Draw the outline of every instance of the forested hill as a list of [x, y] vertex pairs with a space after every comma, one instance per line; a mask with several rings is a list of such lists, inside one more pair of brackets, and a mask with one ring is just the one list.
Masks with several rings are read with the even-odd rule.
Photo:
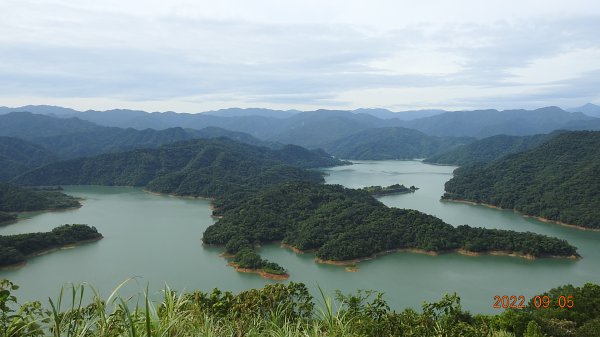
[[29, 113], [30, 112], [12, 112], [4, 115], [0, 115], [0, 136], [15, 137], [28, 140], [39, 138], [82, 132], [87, 132], [95, 130], [100, 127], [92, 122], [82, 120], [77, 118], [57, 118], [49, 116]]
[[429, 136], [419, 131], [400, 127], [389, 127], [385, 128], [380, 128], [368, 129], [354, 134], [331, 143], [324, 147], [328, 152], [337, 157], [346, 159], [369, 160], [406, 159], [423, 158], [452, 149], [460, 145], [469, 143], [475, 140], [470, 138], [442, 137], [437, 137]]
[[[35, 144], [54, 154], [57, 159], [69, 159], [96, 155], [111, 152], [120, 152], [140, 148], [154, 148], [164, 144], [193, 139], [227, 137], [237, 141], [259, 146], [274, 145], [260, 140], [245, 133], [232, 131], [216, 127], [208, 127], [201, 129], [185, 129], [181, 127], [176, 127], [158, 130], [152, 129], [139, 130], [131, 128], [121, 129], [123, 128], [102, 126], [76, 118], [59, 118], [50, 116], [33, 114], [26, 112], [14, 112], [4, 115], [0, 115], [0, 136], [6, 136], [19, 138]], [[2, 148], [0, 143], [0, 157]]]
[[0, 181], [7, 181], [20, 174], [29, 170], [57, 160], [57, 156], [45, 148], [27, 141], [11, 137], [0, 137]]
[[63, 159], [93, 156], [104, 153], [119, 152], [142, 148], [155, 148], [165, 144], [194, 139], [202, 139], [224, 137], [253, 145], [262, 145], [266, 143], [244, 133], [231, 131], [215, 127], [211, 127], [199, 130], [191, 129], [184, 129], [179, 127], [160, 130], [149, 129], [139, 130], [130, 128], [122, 129], [115, 127], [103, 127], [99, 126], [95, 129], [85, 132], [80, 132], [41, 138], [35, 138], [31, 140], [40, 144], [56, 153]]
[[576, 131], [561, 134], [533, 149], [505, 157], [488, 164], [456, 169], [453, 178], [445, 184], [446, 193], [445, 198], [466, 200], [485, 203], [508, 209], [514, 209], [526, 214], [589, 228], [600, 228], [600, 154], [600, 132], [586, 131]]
[[434, 155], [424, 160], [427, 163], [462, 166], [480, 163], [487, 163], [495, 160], [510, 154], [521, 152], [535, 147], [559, 134], [560, 130], [550, 134], [544, 134], [529, 136], [518, 136], [498, 135], [482, 139], [469, 144], [462, 145], [454, 149], [440, 154]]
[[38, 190], [22, 188], [8, 184], [0, 182], [0, 222], [8, 221], [16, 219], [13, 213], [28, 211], [36, 211], [54, 209], [63, 209], [81, 206], [77, 199], [59, 192], [55, 191]]
[[316, 257], [325, 260], [348, 260], [364, 258], [390, 250], [401, 249], [420, 249], [437, 252], [444, 252], [462, 249], [473, 252], [500, 251], [535, 256], [573, 256], [577, 250], [565, 241], [536, 234], [461, 226], [456, 228], [433, 216], [414, 210], [389, 208], [374, 198], [366, 191], [345, 188], [339, 185], [328, 185], [299, 182], [291, 182], [258, 192], [237, 204], [224, 205], [216, 212], [223, 217], [204, 232], [203, 241], [208, 244], [218, 244], [225, 245], [227, 252], [233, 254], [245, 254], [257, 244], [281, 240], [285, 243], [301, 250], [316, 250]]
[[506, 110], [502, 111], [492, 110], [463, 111], [449, 112], [430, 117], [422, 118], [406, 122], [403, 126], [421, 131], [429, 135], [442, 136], [466, 136], [482, 138], [500, 134], [515, 135], [530, 135], [548, 133], [558, 129], [564, 129], [567, 124], [576, 121], [591, 121], [598, 120], [578, 112], [570, 113], [559, 108], [551, 106], [533, 110]]
[[344, 163], [318, 151], [310, 151], [297, 146], [287, 146], [277, 150], [243, 144], [226, 138], [187, 141], [162, 146], [156, 149], [145, 149], [109, 154], [54, 163], [26, 173], [12, 180], [15, 184], [28, 185], [63, 185], [67, 184], [86, 185], [109, 185], [144, 186], [152, 191], [181, 195], [215, 197], [242, 191], [246, 193], [285, 181], [298, 180], [317, 182], [323, 182], [321, 174], [315, 171], [309, 171], [302, 168], [334, 166]]

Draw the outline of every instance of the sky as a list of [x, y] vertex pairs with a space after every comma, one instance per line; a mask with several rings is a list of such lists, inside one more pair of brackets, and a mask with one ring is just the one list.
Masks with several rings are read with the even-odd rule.
[[588, 103], [600, 103], [600, 4], [595, 0], [423, 0], [419, 1], [289, 0], [218, 1], [188, 0], [0, 0], [0, 105], [13, 107], [31, 104], [59, 105], [82, 110], [124, 108], [152, 111], [173, 111], [196, 112], [233, 107], [256, 107], [305, 110], [324, 109], [385, 108], [395, 111], [436, 108], [455, 110], [487, 108], [534, 108], [553, 105], [569, 108]]

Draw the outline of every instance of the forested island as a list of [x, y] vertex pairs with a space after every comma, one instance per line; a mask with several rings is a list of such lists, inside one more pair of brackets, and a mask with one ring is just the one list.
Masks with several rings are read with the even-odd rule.
[[445, 184], [446, 194], [442, 197], [447, 200], [467, 201], [492, 205], [500, 208], [514, 210], [532, 216], [565, 224], [591, 229], [600, 229], [600, 155], [600, 132], [580, 131], [559, 134], [547, 142], [527, 151], [507, 156], [491, 163], [462, 167], [454, 171], [454, 177]]
[[46, 232], [32, 233], [4, 236], [0, 236], [0, 267], [14, 265], [24, 263], [27, 258], [50, 250], [80, 243], [94, 241], [101, 239], [102, 235], [98, 232], [96, 228], [81, 224], [74, 224], [70, 225], [65, 225], [54, 228], [51, 232]]
[[366, 191], [345, 188], [338, 185], [327, 185], [304, 182], [289, 182], [261, 191], [236, 203], [230, 203], [217, 210], [221, 218], [204, 232], [203, 242], [209, 244], [224, 245], [227, 254], [236, 254], [254, 249], [256, 245], [278, 241], [298, 251], [314, 251], [319, 262], [352, 263], [389, 251], [404, 250], [416, 250], [434, 254], [458, 251], [468, 253], [507, 253], [530, 258], [543, 257], [578, 257], [576, 248], [562, 240], [528, 232], [524, 233], [504, 230], [473, 228], [465, 225], [456, 228], [433, 216], [414, 210], [391, 208], [378, 201]]
[[244, 247], [235, 253], [233, 260], [230, 264], [235, 267], [237, 271], [244, 272], [253, 272], [257, 273], [263, 277], [268, 278], [281, 280], [289, 277], [285, 269], [276, 263], [264, 259], [254, 250], [248, 247]]
[[23, 188], [9, 184], [0, 182], [0, 223], [4, 222], [13, 221], [17, 218], [14, 213], [30, 211], [53, 210], [73, 208], [82, 206], [78, 200], [73, 197], [60, 192], [40, 189]]
[[418, 188], [414, 186], [407, 187], [401, 184], [394, 184], [386, 187], [378, 186], [368, 186], [361, 189], [365, 191], [374, 196], [380, 196], [396, 194], [411, 193], [415, 192]]

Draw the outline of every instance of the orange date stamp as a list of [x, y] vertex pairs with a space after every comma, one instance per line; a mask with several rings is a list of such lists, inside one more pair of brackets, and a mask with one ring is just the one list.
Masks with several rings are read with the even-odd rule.
[[[566, 296], [562, 295], [554, 299], [553, 299], [546, 295], [542, 296], [534, 296], [532, 302], [533, 308], [540, 309], [547, 309], [551, 307], [565, 308], [569, 309], [575, 307], [574, 296], [570, 295]], [[514, 296], [516, 295], [508, 296], [506, 295], [502, 296], [496, 295], [494, 298], [493, 308], [498, 309], [522, 309], [526, 308], [526, 298], [522, 295]], [[556, 306], [553, 305], [555, 302]]]

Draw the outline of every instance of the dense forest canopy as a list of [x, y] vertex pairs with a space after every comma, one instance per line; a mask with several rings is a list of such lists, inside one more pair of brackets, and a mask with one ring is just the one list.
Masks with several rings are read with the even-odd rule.
[[25, 262], [27, 257], [52, 249], [81, 242], [100, 239], [103, 236], [97, 231], [95, 227], [79, 224], [65, 225], [54, 228], [52, 231], [43, 233], [32, 233], [4, 236], [0, 236], [0, 267]]
[[5, 212], [0, 211], [0, 224], [4, 223], [9, 222], [15, 221], [17, 218], [17, 216], [13, 214]]
[[0, 183], [0, 212], [13, 212], [36, 211], [54, 209], [63, 209], [67, 208], [80, 207], [81, 205], [77, 199], [60, 192], [36, 189], [24, 188], [5, 183]]
[[505, 156], [511, 154], [522, 152], [535, 147], [564, 131], [559, 131], [549, 134], [544, 134], [529, 136], [518, 136], [498, 135], [482, 139], [469, 144], [459, 146], [454, 149], [432, 156], [423, 161], [426, 163], [463, 166], [481, 163], [487, 163]]
[[0, 137], [0, 182], [9, 180], [22, 173], [57, 160], [59, 159], [54, 153], [39, 145], [21, 139], [10, 137]]
[[298, 146], [290, 145], [277, 150], [243, 144], [226, 138], [194, 140], [165, 145], [157, 149], [143, 149], [119, 153], [109, 154], [54, 163], [26, 173], [12, 180], [15, 184], [26, 185], [108, 185], [143, 186], [152, 191], [190, 196], [216, 197], [236, 193], [249, 193], [265, 186], [271, 186], [284, 181], [297, 180], [323, 182], [320, 172], [306, 170], [302, 168], [334, 166], [346, 163], [332, 158], [321, 150], [310, 151]]
[[513, 209], [526, 214], [589, 228], [600, 228], [600, 132], [580, 131], [564, 133], [556, 136], [549, 141], [533, 149], [520, 153], [507, 156], [491, 163], [460, 168], [455, 171], [455, 176], [445, 184], [446, 193], [444, 197], [450, 199], [461, 199], [489, 204], [508, 209]]
[[324, 147], [328, 152], [337, 157], [346, 159], [365, 160], [380, 160], [424, 158], [442, 152], [450, 150], [460, 145], [471, 143], [475, 139], [463, 137], [438, 137], [430, 136], [416, 130], [399, 127], [387, 127], [383, 128], [371, 128], [334, 141]]
[[381, 186], [370, 186], [364, 187], [361, 189], [374, 196], [381, 196], [395, 194], [410, 193], [414, 192], [419, 189], [414, 186], [407, 187], [401, 184], [395, 184], [383, 187]]
[[390, 208], [375, 199], [367, 191], [350, 189], [337, 185], [326, 185], [303, 182], [289, 182], [261, 191], [235, 203], [228, 204], [216, 212], [223, 217], [205, 231], [203, 237], [203, 243], [225, 245], [228, 253], [235, 254], [244, 249], [252, 248], [257, 244], [279, 241], [304, 251], [315, 250], [318, 258], [325, 260], [345, 260], [360, 259], [390, 250], [401, 249], [418, 249], [437, 252], [444, 252], [462, 249], [474, 252], [500, 251], [535, 256], [576, 256], [576, 248], [570, 245], [566, 241], [531, 233], [520, 233], [512, 231], [483, 229], [466, 226], [454, 227], [433, 216], [414, 210]]

